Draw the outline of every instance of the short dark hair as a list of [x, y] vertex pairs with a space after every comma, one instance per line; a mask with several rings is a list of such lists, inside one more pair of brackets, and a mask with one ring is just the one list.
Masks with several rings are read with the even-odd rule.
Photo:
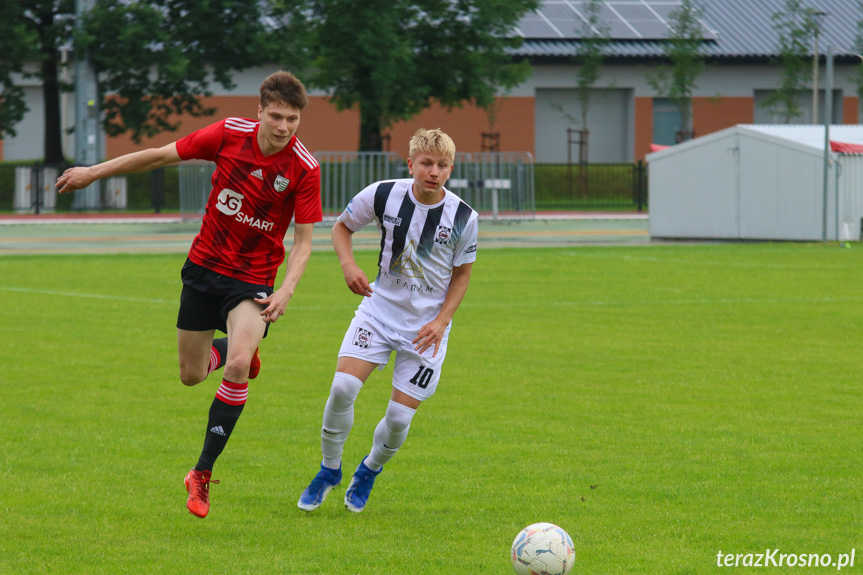
[[302, 111], [308, 104], [308, 98], [304, 84], [295, 76], [291, 72], [279, 71], [267, 77], [260, 86], [261, 104], [261, 108], [266, 108], [269, 104], [280, 103], [288, 104]]

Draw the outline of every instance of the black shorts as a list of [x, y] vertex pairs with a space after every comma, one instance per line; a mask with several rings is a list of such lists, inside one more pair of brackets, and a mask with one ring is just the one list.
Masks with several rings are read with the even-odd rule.
[[[227, 321], [228, 313], [244, 300], [266, 297], [273, 293], [272, 286], [252, 284], [224, 276], [196, 264], [187, 259], [181, 273], [183, 285], [177, 322], [177, 328], [189, 331], [200, 331], [219, 330], [227, 334]], [[260, 306], [262, 311], [265, 306]]]

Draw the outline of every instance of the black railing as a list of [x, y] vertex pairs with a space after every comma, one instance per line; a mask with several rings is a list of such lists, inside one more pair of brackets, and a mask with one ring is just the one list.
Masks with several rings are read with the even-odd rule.
[[551, 209], [635, 209], [642, 212], [647, 206], [647, 165], [642, 162], [623, 164], [535, 164], [536, 210]]

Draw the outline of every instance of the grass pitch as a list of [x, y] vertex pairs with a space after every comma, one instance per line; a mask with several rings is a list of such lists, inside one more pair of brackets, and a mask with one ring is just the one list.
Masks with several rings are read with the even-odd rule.
[[[859, 328], [863, 320], [863, 249], [816, 245], [764, 244], [481, 250], [465, 302], [457, 314], [438, 394], [418, 411], [405, 446], [379, 477], [368, 506], [360, 516], [347, 512], [341, 502], [351, 471], [370, 448], [371, 434], [389, 398], [391, 367], [371, 377], [357, 403], [355, 426], [346, 446], [343, 485], [314, 513], [299, 512], [295, 502], [319, 466], [319, 427], [339, 344], [358, 300], [345, 288], [335, 255], [315, 252], [287, 313], [262, 345], [263, 371], [250, 387], [249, 401], [225, 452], [215, 467], [211, 514], [204, 521], [187, 514], [182, 479], [199, 454], [218, 374], [193, 389], [182, 386], [177, 377], [175, 328], [182, 255], [0, 257], [0, 366], [0, 573], [7, 574], [261, 574], [510, 574], [509, 545], [522, 526], [539, 521], [557, 523], [576, 541], [576, 574], [701, 574], [717, 570], [717, 553], [756, 554], [778, 548], [783, 553], [842, 554], [857, 549], [855, 568], [863, 564], [863, 483], [861, 479], [861, 358]], [[366, 271], [375, 268], [376, 252], [359, 257]], [[770, 572], [799, 572], [799, 567], [775, 567]]]

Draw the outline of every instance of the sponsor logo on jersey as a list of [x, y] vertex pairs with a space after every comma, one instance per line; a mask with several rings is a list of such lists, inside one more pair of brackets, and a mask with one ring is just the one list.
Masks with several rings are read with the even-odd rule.
[[408, 245], [397, 259], [391, 264], [390, 269], [393, 273], [402, 275], [408, 277], [425, 279], [422, 267], [417, 256], [414, 242], [410, 241]]
[[242, 212], [238, 212], [235, 219], [238, 222], [254, 228], [260, 229], [261, 231], [268, 232], [273, 230], [275, 225], [274, 223], [247, 215]]
[[447, 244], [452, 235], [452, 228], [438, 225], [434, 241], [441, 244]]
[[464, 253], [467, 254], [473, 253], [477, 251], [477, 244], [475, 244], [465, 249]]
[[357, 328], [354, 338], [353, 344], [359, 347], [366, 349], [370, 348], [373, 337], [373, 333], [362, 328]]
[[263, 231], [272, 231], [276, 225], [272, 222], [268, 221], [244, 214], [241, 210], [244, 197], [242, 194], [226, 188], [221, 191], [217, 200], [216, 206], [219, 211], [229, 216], [235, 216], [235, 221]]
[[226, 188], [220, 192], [217, 201], [217, 209], [223, 213], [230, 216], [237, 214], [240, 210], [242, 206], [242, 201], [244, 197], [242, 194]]
[[258, 169], [251, 172], [251, 176], [263, 181], [264, 177], [261, 169]]
[[290, 183], [290, 180], [280, 175], [275, 177], [274, 186], [277, 192], [284, 192], [287, 188]]
[[387, 222], [394, 224], [396, 226], [400, 226], [402, 221], [400, 217], [395, 217], [384, 214], [384, 221]]

